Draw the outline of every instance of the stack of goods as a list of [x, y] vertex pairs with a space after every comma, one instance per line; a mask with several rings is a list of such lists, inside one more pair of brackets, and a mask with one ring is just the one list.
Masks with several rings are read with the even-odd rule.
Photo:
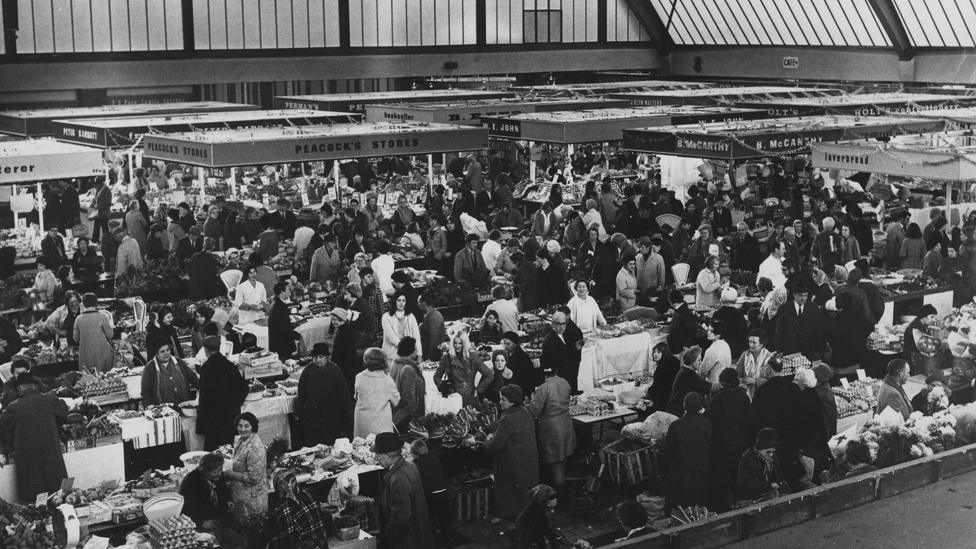
[[181, 549], [195, 547], [196, 541], [196, 526], [192, 519], [184, 515], [149, 521], [149, 539], [154, 549]]
[[123, 379], [110, 372], [93, 374], [85, 373], [74, 386], [75, 390], [83, 397], [99, 405], [104, 405], [121, 403], [129, 401], [127, 386]]
[[874, 410], [877, 404], [877, 394], [880, 388], [880, 383], [877, 379], [864, 381], [858, 380], [851, 383], [846, 387], [832, 387], [836, 402], [838, 418], [843, 418]]
[[162, 472], [155, 470], [147, 470], [137, 479], [129, 481], [125, 485], [133, 497], [143, 500], [148, 499], [158, 494], [166, 492], [174, 492], [178, 489], [172, 478]]
[[869, 334], [866, 344], [867, 349], [874, 351], [889, 353], [900, 353], [902, 349], [904, 334], [907, 324], [892, 326], [882, 326], [879, 324], [871, 334]]
[[494, 406], [486, 406], [480, 411], [468, 405], [455, 415], [450, 425], [446, 428], [442, 443], [443, 447], [454, 448], [461, 446], [470, 448], [484, 442], [492, 431], [493, 425], [498, 420], [498, 409]]
[[612, 409], [609, 403], [603, 401], [582, 396], [571, 397], [570, 414], [572, 416], [588, 415], [593, 416], [602, 416], [609, 415]]
[[112, 412], [113, 421], [118, 423], [121, 427], [123, 440], [131, 440], [135, 449], [141, 449], [181, 441], [183, 436], [181, 419], [179, 414], [169, 406], [151, 406], [142, 412], [130, 411], [120, 411]]
[[239, 361], [244, 368], [244, 378], [272, 377], [281, 374], [282, 368], [277, 355], [266, 350], [259, 350], [250, 352], [244, 352], [240, 354]]
[[781, 357], [784, 366], [781, 375], [791, 377], [801, 368], [810, 368], [812, 365], [811, 361], [801, 354], [799, 352]]

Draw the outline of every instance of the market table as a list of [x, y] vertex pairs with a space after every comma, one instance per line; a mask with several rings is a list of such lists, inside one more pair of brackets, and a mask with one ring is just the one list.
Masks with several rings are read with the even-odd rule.
[[[309, 350], [316, 343], [327, 343], [332, 342], [328, 332], [331, 325], [331, 317], [327, 315], [322, 317], [313, 317], [294, 328], [301, 336], [305, 345]], [[268, 328], [266, 324], [262, 325], [254, 323], [248, 323], [238, 327], [238, 329], [254, 335], [257, 339], [257, 345], [263, 349], [268, 349]]]
[[581, 354], [581, 359], [577, 382], [579, 390], [585, 392], [593, 389], [597, 381], [609, 376], [650, 372], [652, 361], [652, 349], [658, 343], [665, 340], [668, 334], [662, 330], [654, 330], [608, 339], [587, 338]]
[[[273, 397], [268, 397], [255, 401], [246, 401], [240, 411], [253, 413], [258, 420], [259, 424], [258, 435], [265, 444], [270, 444], [274, 439], [279, 438], [285, 439], [290, 445], [291, 437], [288, 416], [294, 412], [294, 402], [296, 397], [292, 395], [281, 395]], [[204, 442], [203, 436], [196, 433], [196, 417], [184, 417], [182, 419], [182, 428], [187, 451], [203, 450]]]
[[[934, 306], [941, 316], [952, 310], [955, 291], [955, 287], [947, 285], [910, 292], [905, 292], [884, 298], [885, 311], [879, 321], [878, 325], [883, 327], [895, 325], [895, 313], [896, 305], [899, 309], [906, 307], [914, 309], [913, 314], [925, 304], [930, 304]], [[912, 301], [917, 302], [912, 305]]]
[[579, 425], [584, 431], [584, 436], [589, 439], [581, 446], [587, 447], [592, 445], [593, 439], [593, 428], [598, 425], [600, 429], [599, 439], [601, 441], [607, 424], [613, 424], [619, 422], [621, 427], [626, 424], [627, 418], [638, 415], [637, 411], [625, 406], [616, 404], [614, 409], [610, 414], [599, 416], [588, 414], [577, 415], [572, 417], [574, 423]]

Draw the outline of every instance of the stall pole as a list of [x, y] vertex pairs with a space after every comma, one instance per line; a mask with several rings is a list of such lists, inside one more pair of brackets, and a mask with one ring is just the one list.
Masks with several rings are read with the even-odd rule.
[[334, 160], [333, 165], [332, 172], [335, 186], [336, 190], [336, 204], [341, 207], [342, 203], [341, 198], [340, 173], [340, 168], [338, 160]]
[[446, 169], [447, 165], [446, 158], [446, 153], [442, 153], [441, 157], [442, 165], [445, 171], [443, 182], [446, 187], [446, 177], [447, 173]]
[[41, 182], [36, 182], [36, 198], [35, 202], [38, 212], [39, 223], [40, 233], [43, 235], [45, 231], [44, 224], [44, 216], [43, 212], [44, 208], [44, 200], [42, 192], [42, 187]]
[[536, 162], [534, 158], [533, 150], [534, 146], [534, 142], [530, 141], [528, 142], [529, 162], [529, 174], [530, 184], [534, 184], [536, 180]]
[[134, 192], [135, 188], [134, 170], [135, 158], [131, 148], [126, 153], [128, 161], [129, 183], [128, 188], [130, 192]]
[[[13, 212], [14, 226], [15, 230], [19, 228], [19, 224], [18, 223], [19, 219], [19, 215], [17, 212]], [[18, 187], [15, 183], [12, 186], [12, 196], [17, 196], [18, 192]]]
[[[951, 181], [947, 181], [946, 188], [946, 197], [944, 213], [947, 223], [951, 221], [951, 203], [952, 205], [951, 195], [952, 189], [953, 191], [954, 182], [950, 180]], [[949, 230], [950, 234], [952, 228], [950, 225]]]
[[205, 200], [206, 196], [206, 188], [205, 169], [202, 167], [198, 167], [197, 170], [198, 178], [200, 185], [200, 201], [202, 205]]
[[428, 190], [428, 196], [432, 196], [433, 192], [434, 179], [433, 164], [433, 154], [428, 154], [427, 156], [428, 172], [427, 176], [429, 189]]
[[237, 198], [237, 194], [236, 175], [237, 171], [236, 167], [231, 167], [229, 172], [230, 176], [230, 186], [231, 194], [232, 198]]

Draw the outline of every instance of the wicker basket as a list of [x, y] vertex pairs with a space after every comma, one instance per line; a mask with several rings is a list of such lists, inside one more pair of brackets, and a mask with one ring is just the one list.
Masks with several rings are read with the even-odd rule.
[[610, 480], [619, 485], [635, 485], [649, 479], [654, 472], [655, 457], [653, 447], [649, 445], [632, 450], [624, 451], [619, 450], [622, 444], [633, 444], [633, 441], [619, 440], [604, 446], [600, 451], [601, 461], [606, 467]]

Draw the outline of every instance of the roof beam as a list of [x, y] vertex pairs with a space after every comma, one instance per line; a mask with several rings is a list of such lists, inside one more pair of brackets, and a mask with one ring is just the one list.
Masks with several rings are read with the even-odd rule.
[[[669, 34], [666, 26], [648, 0], [624, 0], [629, 8], [634, 14], [649, 37], [654, 46], [662, 56], [668, 55], [674, 46]], [[676, 3], [681, 0], [669, 0]]]
[[899, 60], [906, 61], [913, 59], [918, 51], [913, 47], [903, 23], [892, 0], [867, 0], [889, 38], [898, 56]]

